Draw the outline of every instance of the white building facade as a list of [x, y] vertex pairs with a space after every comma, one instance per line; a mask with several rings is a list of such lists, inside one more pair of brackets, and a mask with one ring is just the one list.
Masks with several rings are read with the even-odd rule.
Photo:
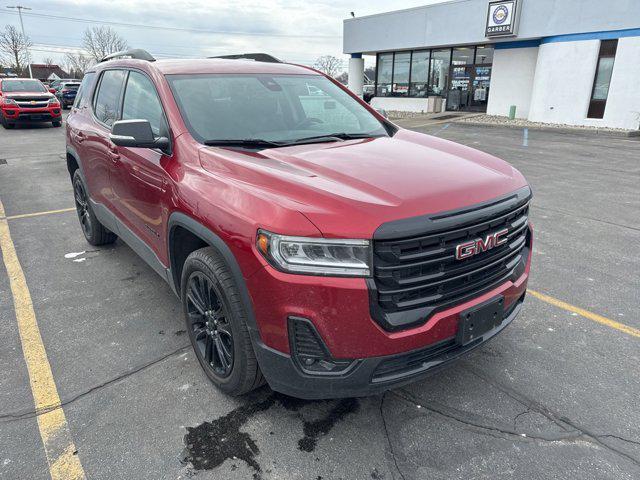
[[[510, 115], [538, 122], [618, 128], [637, 130], [640, 126], [640, 0], [454, 0], [449, 2], [364, 17], [351, 18], [344, 21], [344, 52], [351, 55], [349, 66], [349, 87], [360, 96], [364, 88], [373, 90], [372, 106], [389, 110], [426, 112], [453, 111], [485, 112], [492, 115]], [[374, 86], [363, 86], [364, 55], [376, 55], [376, 80]]]

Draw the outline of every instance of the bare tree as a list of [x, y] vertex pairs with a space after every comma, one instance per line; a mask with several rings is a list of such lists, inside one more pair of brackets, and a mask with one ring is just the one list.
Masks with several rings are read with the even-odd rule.
[[86, 70], [95, 63], [92, 57], [80, 53], [76, 54], [70, 53], [66, 53], [64, 58], [65, 60], [65, 66], [69, 74], [74, 78], [82, 78]]
[[342, 61], [334, 56], [326, 55], [318, 58], [314, 64], [314, 68], [332, 77], [336, 77], [340, 73], [342, 65]]
[[42, 63], [48, 67], [55, 65], [55, 64], [54, 60], [50, 57], [45, 57], [47, 58], [43, 58]]
[[374, 83], [376, 78], [376, 71], [375, 67], [367, 67], [369, 68], [365, 68], [364, 74], [366, 78], [365, 77], [365, 82], [370, 83]]
[[347, 72], [343, 72], [341, 73], [335, 77], [336, 80], [345, 85], [349, 84], [348, 83], [348, 74]]
[[113, 29], [107, 26], [87, 28], [83, 35], [82, 46], [97, 63], [105, 56], [128, 48], [127, 42]]
[[19, 75], [27, 67], [28, 57], [28, 49], [33, 45], [28, 37], [24, 36], [12, 25], [6, 25], [5, 30], [0, 33], [0, 61], [12, 67]]

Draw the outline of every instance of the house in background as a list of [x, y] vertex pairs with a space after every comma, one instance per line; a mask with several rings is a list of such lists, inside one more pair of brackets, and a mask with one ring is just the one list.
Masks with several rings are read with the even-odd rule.
[[31, 64], [31, 68], [33, 77], [43, 82], [50, 82], [58, 79], [69, 78], [69, 74], [66, 72], [59, 66], [55, 64], [48, 65], [44, 64]]

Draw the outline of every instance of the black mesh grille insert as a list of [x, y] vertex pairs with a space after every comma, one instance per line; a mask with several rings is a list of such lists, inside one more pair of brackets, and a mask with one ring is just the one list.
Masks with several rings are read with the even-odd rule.
[[294, 350], [297, 355], [301, 356], [321, 359], [329, 357], [327, 350], [311, 323], [307, 319], [290, 318], [290, 329], [294, 346]]

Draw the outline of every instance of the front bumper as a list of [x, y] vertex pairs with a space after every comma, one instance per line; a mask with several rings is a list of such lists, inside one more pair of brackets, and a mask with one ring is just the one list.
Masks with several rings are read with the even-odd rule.
[[5, 121], [13, 123], [25, 123], [48, 122], [57, 121], [61, 120], [61, 107], [59, 106], [43, 108], [24, 108], [7, 106], [2, 108], [2, 114]]
[[291, 356], [268, 347], [262, 343], [255, 345], [255, 351], [261, 370], [272, 389], [287, 395], [305, 399], [319, 399], [370, 396], [417, 381], [424, 378], [487, 342], [507, 327], [515, 318], [521, 310], [525, 294], [524, 293], [507, 309], [507, 313], [501, 324], [466, 346], [457, 345], [454, 337], [445, 339], [437, 343], [421, 349], [394, 355], [364, 358], [356, 361], [342, 376], [322, 376], [305, 374], [294, 362]]

